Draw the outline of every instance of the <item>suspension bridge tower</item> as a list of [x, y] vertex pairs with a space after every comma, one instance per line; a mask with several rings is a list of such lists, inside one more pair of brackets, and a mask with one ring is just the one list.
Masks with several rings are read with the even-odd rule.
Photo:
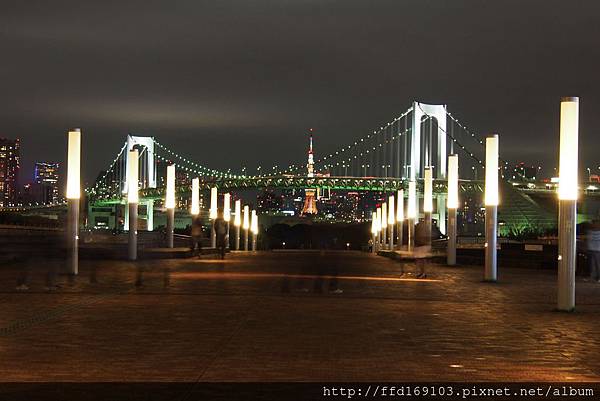
[[[302, 211], [302, 215], [317, 214], [316, 197], [316, 189], [305, 189], [305, 198], [303, 207]], [[307, 176], [310, 178], [314, 177], [314, 165], [313, 142], [313, 130], [311, 127], [310, 131], [310, 138], [308, 154], [307, 172]]]

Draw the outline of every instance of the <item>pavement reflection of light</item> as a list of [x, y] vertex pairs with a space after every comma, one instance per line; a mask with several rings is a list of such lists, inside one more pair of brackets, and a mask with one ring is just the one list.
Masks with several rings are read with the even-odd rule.
[[181, 278], [208, 279], [221, 279], [225, 278], [234, 279], [250, 279], [273, 278], [287, 278], [310, 279], [314, 279], [318, 278], [325, 279], [351, 280], [368, 281], [384, 281], [425, 282], [441, 282], [444, 280], [424, 278], [423, 279], [413, 278], [391, 277], [359, 276], [325, 275], [286, 274], [278, 273], [249, 273], [227, 272], [172, 272], [170, 276]]

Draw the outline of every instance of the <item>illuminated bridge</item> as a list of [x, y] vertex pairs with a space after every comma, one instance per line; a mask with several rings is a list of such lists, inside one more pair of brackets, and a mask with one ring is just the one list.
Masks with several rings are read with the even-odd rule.
[[[468, 198], [481, 198], [483, 187], [485, 148], [484, 139], [472, 131], [450, 113], [445, 105], [432, 105], [415, 102], [409, 108], [395, 118], [369, 133], [330, 153], [314, 160], [314, 175], [307, 174], [307, 163], [291, 164], [284, 168], [275, 167], [250, 174], [243, 173], [241, 166], [224, 171], [212, 168], [201, 162], [202, 156], [175, 151], [153, 137], [128, 135], [127, 140], [93, 187], [86, 190], [91, 207], [106, 207], [125, 203], [127, 152], [135, 148], [139, 150], [139, 181], [141, 204], [146, 206], [148, 216], [152, 215], [155, 205], [160, 208], [163, 200], [166, 165], [175, 164], [177, 173], [177, 191], [181, 209], [185, 211], [191, 192], [191, 179], [199, 176], [201, 189], [206, 190], [212, 187], [231, 192], [261, 189], [314, 189], [318, 191], [374, 191], [391, 193], [406, 187], [408, 180], [422, 181], [424, 168], [432, 166], [434, 174], [434, 193], [437, 218], [443, 226], [445, 220], [446, 166], [448, 154], [458, 154], [461, 192]], [[542, 227], [555, 225], [555, 216], [541, 208], [530, 196], [505, 183], [501, 186], [504, 200], [500, 207], [500, 215], [508, 226], [526, 224]], [[508, 177], [509, 162], [501, 161], [501, 177]]]

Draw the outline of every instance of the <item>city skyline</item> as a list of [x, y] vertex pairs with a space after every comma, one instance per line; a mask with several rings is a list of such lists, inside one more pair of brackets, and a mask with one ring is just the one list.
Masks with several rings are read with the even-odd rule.
[[[36, 160], [52, 159], [64, 163], [64, 132], [73, 127], [83, 128], [83, 148], [92, 150], [84, 166], [85, 180], [92, 181], [128, 132], [153, 135], [216, 168], [228, 167], [214, 149], [223, 149], [240, 167], [266, 166], [301, 161], [304, 157], [295, 150], [303, 145], [306, 128], [315, 127], [320, 153], [327, 153], [372, 131], [383, 121], [389, 121], [414, 100], [448, 104], [448, 109], [482, 135], [493, 131], [501, 134], [501, 154], [515, 162], [523, 160], [548, 166], [557, 165], [558, 100], [564, 93], [581, 96], [581, 168], [596, 163], [592, 144], [597, 123], [594, 110], [600, 106], [595, 75], [599, 58], [594, 41], [598, 28], [591, 16], [600, 8], [592, 2], [576, 8], [562, 2], [506, 2], [484, 6], [461, 0], [447, 4], [380, 2], [376, 7], [359, 2], [290, 2], [277, 6], [267, 2], [232, 2], [205, 6], [182, 1], [179, 6], [131, 2], [113, 6], [78, 5], [65, 1], [55, 3], [51, 11], [28, 4], [11, 4], [1, 16], [7, 60], [2, 72], [6, 82], [1, 113], [3, 136], [22, 138], [24, 177]], [[268, 150], [283, 140], [289, 145], [275, 153]], [[66, 56], [75, 68], [65, 68]]]

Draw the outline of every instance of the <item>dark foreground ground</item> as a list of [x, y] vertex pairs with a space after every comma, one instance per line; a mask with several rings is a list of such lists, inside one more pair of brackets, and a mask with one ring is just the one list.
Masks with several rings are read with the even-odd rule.
[[[416, 280], [413, 274], [400, 276], [400, 264], [385, 258], [356, 252], [230, 254], [225, 261], [210, 259], [157, 260], [136, 262], [82, 261], [80, 275], [71, 283], [66, 276], [58, 276], [59, 289], [49, 292], [45, 289], [46, 273], [59, 264], [58, 260], [18, 263], [0, 268], [0, 381], [478, 381], [592, 381], [600, 378], [600, 285], [577, 278], [577, 312], [570, 314], [555, 312], [556, 276], [552, 271], [500, 268], [499, 284], [481, 283], [482, 268], [431, 266], [428, 280]], [[28, 291], [16, 292], [17, 278], [27, 270]], [[95, 270], [97, 283], [89, 282]]]

